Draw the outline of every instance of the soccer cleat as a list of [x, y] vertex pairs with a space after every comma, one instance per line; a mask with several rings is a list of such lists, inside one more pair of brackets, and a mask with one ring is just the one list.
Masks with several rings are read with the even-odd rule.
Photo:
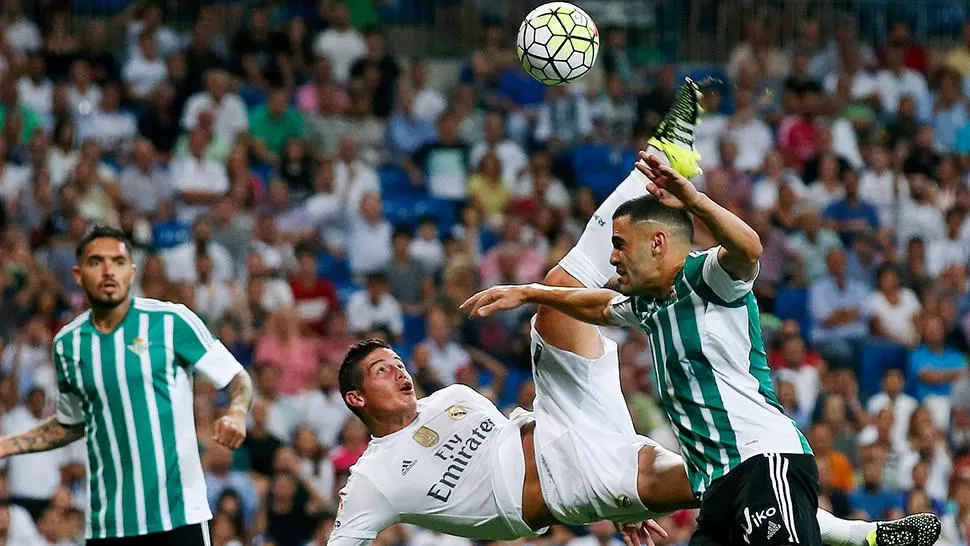
[[701, 155], [694, 149], [694, 128], [702, 111], [700, 103], [702, 93], [698, 85], [688, 77], [678, 92], [673, 105], [659, 124], [655, 133], [649, 140], [649, 144], [666, 154], [671, 166], [688, 180], [703, 172], [698, 163]]
[[877, 522], [877, 528], [867, 535], [867, 546], [932, 546], [939, 539], [941, 532], [941, 520], [934, 514], [922, 513], [887, 522]]

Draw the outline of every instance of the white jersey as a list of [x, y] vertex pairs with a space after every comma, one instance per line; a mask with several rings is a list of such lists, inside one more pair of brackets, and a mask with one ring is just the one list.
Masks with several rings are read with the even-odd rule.
[[369, 447], [353, 467], [347, 483], [340, 493], [340, 505], [329, 544], [343, 546], [370, 544], [382, 530], [395, 523], [409, 523], [443, 533], [481, 540], [506, 540], [540, 535], [522, 522], [522, 492], [525, 470], [519, 428], [532, 417], [528, 412], [517, 411], [510, 422], [485, 396], [463, 385], [452, 385], [418, 401], [418, 416], [410, 425], [390, 435], [372, 438]]

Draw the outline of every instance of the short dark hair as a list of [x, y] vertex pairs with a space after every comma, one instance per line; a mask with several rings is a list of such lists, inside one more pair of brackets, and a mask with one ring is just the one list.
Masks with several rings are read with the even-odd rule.
[[682, 232], [688, 242], [693, 242], [693, 222], [690, 214], [683, 210], [670, 207], [661, 203], [651, 195], [646, 195], [625, 202], [618, 207], [613, 215], [613, 220], [623, 217], [629, 216], [632, 222], [651, 220], [676, 229]]
[[[373, 352], [380, 349], [392, 349], [387, 343], [378, 339], [368, 339], [354, 344], [348, 351], [339, 369], [338, 376], [339, 391], [346, 404], [346, 396], [348, 392], [361, 389], [363, 384], [363, 373], [360, 367], [360, 363]], [[357, 416], [361, 417], [357, 409], [348, 404], [348, 408]]]
[[76, 245], [76, 260], [81, 260], [88, 245], [96, 239], [105, 238], [110, 238], [115, 239], [124, 244], [126, 251], [130, 256], [132, 246], [129, 238], [122, 230], [102, 224], [94, 224], [89, 229]]

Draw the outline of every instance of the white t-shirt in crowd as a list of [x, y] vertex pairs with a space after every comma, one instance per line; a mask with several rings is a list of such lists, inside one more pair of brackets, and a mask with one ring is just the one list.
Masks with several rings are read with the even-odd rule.
[[918, 298], [914, 292], [907, 288], [901, 288], [898, 302], [894, 307], [881, 292], [874, 292], [870, 297], [867, 303], [868, 310], [867, 315], [878, 318], [880, 323], [885, 330], [896, 338], [914, 343], [920, 339], [916, 330], [913, 319], [921, 310], [921, 305]]

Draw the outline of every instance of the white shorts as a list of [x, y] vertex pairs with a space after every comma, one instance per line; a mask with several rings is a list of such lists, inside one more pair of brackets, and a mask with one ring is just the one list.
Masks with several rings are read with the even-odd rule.
[[572, 525], [582, 525], [601, 520], [638, 521], [654, 517], [641, 502], [637, 488], [639, 451], [645, 446], [655, 446], [659, 457], [678, 457], [646, 437], [637, 435], [620, 387], [617, 346], [614, 342], [600, 335], [606, 353], [598, 359], [588, 360], [545, 343], [533, 326], [531, 344], [536, 395], [534, 405], [536, 458], [544, 500], [558, 521]]
[[[648, 194], [646, 187], [647, 177], [634, 168], [630, 173], [607, 198], [596, 211], [589, 221], [579, 241], [562, 259], [558, 264], [587, 288], [601, 288], [615, 275], [615, 267], [610, 264], [610, 255], [612, 251], [612, 217], [618, 207], [628, 201]], [[647, 151], [656, 155], [669, 165], [666, 154], [652, 146], [648, 146]]]

